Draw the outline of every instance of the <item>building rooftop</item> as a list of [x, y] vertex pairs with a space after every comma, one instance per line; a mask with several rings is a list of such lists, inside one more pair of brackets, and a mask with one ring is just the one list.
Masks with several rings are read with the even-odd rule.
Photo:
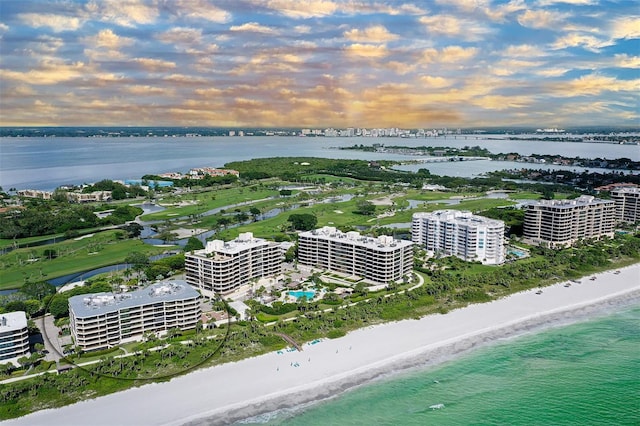
[[15, 311], [7, 313], [0, 314], [0, 334], [8, 331], [20, 330], [27, 327], [27, 322], [26, 313], [23, 311]]
[[235, 239], [227, 242], [220, 240], [215, 240], [209, 241], [204, 249], [193, 252], [196, 255], [208, 257], [213, 254], [224, 254], [231, 255], [240, 253], [250, 248], [266, 245], [275, 244], [260, 238], [255, 238], [251, 232], [245, 232], [247, 233], [242, 233]]
[[500, 220], [485, 217], [472, 214], [470, 211], [463, 211], [447, 209], [430, 212], [419, 212], [413, 214], [413, 218], [426, 218], [438, 220], [444, 222], [454, 223], [470, 225], [504, 226], [504, 222]]
[[610, 191], [613, 193], [635, 194], [640, 194], [640, 187], [617, 187], [613, 189]]
[[86, 294], [74, 296], [69, 299], [69, 306], [75, 317], [79, 318], [88, 317], [114, 312], [122, 309], [162, 302], [190, 299], [199, 297], [199, 293], [184, 281], [180, 280], [171, 280], [153, 284], [143, 289], [125, 293], [100, 293]]
[[528, 205], [531, 206], [545, 206], [557, 208], [567, 208], [565, 209], [574, 208], [580, 206], [584, 206], [602, 204], [614, 204], [614, 200], [607, 200], [601, 199], [586, 195], [583, 195], [575, 199], [549, 200], [540, 200], [536, 202]]
[[343, 232], [333, 227], [324, 226], [326, 227], [300, 233], [300, 237], [319, 237], [328, 240], [339, 242], [349, 243], [381, 251], [391, 251], [401, 247], [411, 246], [414, 242], [403, 240], [399, 240], [395, 239], [391, 236], [382, 236], [376, 237], [363, 236], [359, 233], [354, 231], [347, 232]]

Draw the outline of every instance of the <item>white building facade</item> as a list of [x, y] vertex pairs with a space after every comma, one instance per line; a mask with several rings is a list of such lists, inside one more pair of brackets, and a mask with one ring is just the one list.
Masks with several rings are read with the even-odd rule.
[[258, 238], [254, 238], [251, 232], [241, 234], [234, 240], [227, 242], [216, 240], [208, 242], [205, 249], [185, 254], [185, 260], [186, 282], [204, 291], [225, 294], [233, 291], [243, 285], [248, 284], [253, 279], [276, 277], [282, 273], [283, 252], [279, 244]]
[[616, 208], [616, 219], [620, 222], [624, 222], [633, 223], [640, 222], [640, 188], [636, 187], [624, 187], [622, 188], [615, 188], [610, 191], [611, 197], [614, 200]]
[[69, 300], [70, 325], [75, 345], [85, 350], [95, 350], [108, 348], [132, 341], [140, 340], [145, 333], [156, 333], [161, 334], [172, 328], [177, 328], [181, 330], [194, 329], [201, 318], [201, 312], [199, 300], [200, 294], [184, 281], [175, 280], [156, 283], [144, 289], [126, 293], [98, 293], [73, 296]]
[[542, 200], [526, 206], [524, 225], [524, 240], [529, 243], [540, 245], [555, 249], [569, 247], [581, 240], [590, 238], [599, 239], [603, 237], [613, 238], [616, 219], [616, 212], [615, 201], [599, 199], [592, 196], [583, 195], [575, 199], [569, 200]]
[[413, 243], [409, 241], [397, 240], [390, 236], [380, 236], [376, 238], [363, 236], [356, 232], [342, 232], [333, 227], [324, 227], [316, 230], [299, 233], [298, 243], [298, 260], [300, 264], [363, 278], [377, 284], [387, 284], [391, 282], [397, 282], [410, 275], [413, 269]]
[[21, 311], [0, 314], [0, 363], [13, 363], [17, 365], [17, 360], [22, 357], [30, 355], [29, 348], [29, 341], [27, 320], [25, 312]]
[[437, 210], [439, 211], [414, 213], [412, 217], [412, 241], [425, 249], [431, 255], [455, 256], [466, 261], [479, 261], [484, 264], [502, 264], [505, 260], [505, 253], [504, 240], [505, 226], [503, 221], [475, 215], [468, 211], [446, 210]]

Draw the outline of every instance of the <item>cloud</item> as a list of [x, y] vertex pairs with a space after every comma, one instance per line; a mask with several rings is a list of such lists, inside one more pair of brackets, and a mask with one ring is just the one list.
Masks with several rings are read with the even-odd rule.
[[593, 52], [599, 52], [601, 48], [609, 46], [613, 44], [610, 40], [605, 40], [599, 39], [593, 36], [575, 33], [571, 33], [557, 39], [551, 46], [554, 50], [563, 49], [574, 47], [580, 47]]
[[306, 19], [316, 17], [324, 17], [334, 14], [338, 8], [338, 6], [334, 1], [322, 0], [310, 0], [306, 1], [294, 0], [266, 0], [261, 2], [264, 6], [290, 18], [299, 19]]
[[478, 52], [478, 48], [474, 47], [465, 48], [460, 46], [451, 45], [453, 46], [447, 46], [439, 51], [434, 48], [425, 49], [422, 53], [422, 60], [427, 63], [438, 63], [442, 64], [462, 62], [467, 61], [476, 56]]
[[131, 94], [139, 96], [163, 96], [172, 95], [176, 92], [173, 89], [164, 87], [156, 87], [148, 85], [133, 85], [125, 88], [124, 91]]
[[152, 72], [166, 71], [174, 69], [177, 67], [176, 63], [153, 58], [136, 58], [132, 61], [139, 65], [146, 70]]
[[496, 62], [492, 70], [495, 75], [507, 76], [527, 71], [531, 68], [539, 67], [544, 64], [544, 62], [538, 61], [533, 61], [510, 59], [506, 59]]
[[215, 23], [226, 23], [232, 20], [232, 14], [216, 6], [214, 2], [210, 2], [203, 0], [164, 0], [163, 7], [169, 9], [174, 14], [180, 18], [184, 18], [193, 20], [196, 19], [204, 20]]
[[82, 78], [86, 73], [92, 71], [84, 63], [78, 62], [69, 64], [60, 62], [47, 60], [40, 63], [38, 67], [25, 72], [6, 70], [8, 69], [0, 69], [0, 79], [4, 79], [16, 81], [33, 85], [53, 85], [75, 79]]
[[345, 32], [344, 35], [348, 40], [356, 42], [373, 43], [383, 43], [399, 39], [399, 36], [391, 33], [382, 25], [377, 25], [375, 26], [371, 26], [363, 30], [357, 29], [353, 29]]
[[82, 41], [89, 47], [83, 51], [85, 56], [93, 61], [122, 59], [126, 57], [124, 54], [120, 52], [120, 48], [133, 45], [135, 42], [134, 38], [121, 37], [116, 34], [110, 29], [106, 29], [93, 36], [89, 36], [82, 39]]
[[200, 43], [202, 38], [202, 28], [174, 27], [169, 30], [156, 35], [155, 38], [165, 43], [173, 45], [186, 45], [188, 46]]
[[353, 57], [380, 58], [387, 56], [388, 52], [384, 45], [374, 45], [370, 44], [354, 43], [344, 48], [347, 55]]
[[546, 68], [538, 70], [533, 71], [534, 75], [539, 75], [545, 77], [551, 78], [556, 77], [560, 77], [570, 71], [570, 69], [566, 68], [560, 68], [557, 67], [553, 68]]
[[561, 29], [563, 23], [567, 16], [566, 14], [559, 12], [539, 9], [541, 10], [527, 10], [519, 16], [517, 20], [519, 24], [525, 27], [537, 29], [548, 29], [557, 30]]
[[96, 36], [92, 37], [87, 37], [85, 40], [94, 44], [95, 48], [96, 47], [111, 49], [118, 49], [124, 46], [129, 46], [134, 43], [134, 39], [127, 37], [122, 37], [117, 35], [110, 29], [106, 29], [100, 31]]
[[488, 95], [471, 99], [470, 103], [485, 109], [502, 111], [517, 108], [524, 108], [533, 102], [533, 98], [528, 96], [515, 96], [493, 95]]
[[614, 65], [618, 67], [625, 68], [633, 68], [635, 69], [640, 68], [640, 56], [630, 56], [626, 54], [614, 54]]
[[153, 3], [149, 4], [142, 0], [101, 0], [99, 1], [91, 1], [86, 7], [86, 12], [93, 18], [105, 22], [114, 24], [125, 27], [135, 27], [139, 25], [148, 25], [154, 23], [160, 14], [157, 5]]
[[438, 89], [450, 86], [453, 84], [453, 81], [442, 77], [435, 76], [421, 76], [419, 80], [427, 89], [431, 88]]
[[636, 16], [626, 17], [617, 19], [612, 22], [611, 36], [615, 39], [629, 39], [640, 38], [640, 17]]
[[426, 26], [427, 32], [431, 37], [442, 35], [453, 38], [458, 38], [469, 41], [479, 41], [486, 35], [491, 33], [491, 29], [483, 23], [476, 20], [472, 20], [458, 17], [453, 15], [442, 15], [423, 16], [419, 18], [419, 22]]
[[533, 45], [529, 44], [525, 44], [521, 45], [513, 45], [509, 46], [503, 51], [502, 55], [509, 57], [535, 57], [544, 56], [546, 53], [538, 46]]
[[596, 96], [608, 91], [613, 92], [629, 92], [636, 93], [640, 92], [640, 79], [630, 80], [620, 80], [613, 77], [595, 74], [589, 74], [570, 81], [555, 84], [551, 86], [553, 90], [553, 95], [574, 97], [579, 96]]
[[276, 34], [279, 32], [273, 28], [266, 26], [260, 24], [256, 22], [250, 22], [241, 25], [235, 26], [230, 26], [230, 31], [239, 32], [249, 32], [267, 34]]
[[50, 14], [26, 13], [18, 15], [18, 16], [23, 22], [29, 26], [37, 28], [44, 27], [50, 28], [55, 32], [74, 31], [81, 27], [82, 22], [78, 17]]
[[596, 0], [538, 0], [537, 5], [542, 7], [554, 5], [559, 4], [568, 4], [578, 6], [585, 6], [597, 4], [599, 2]]

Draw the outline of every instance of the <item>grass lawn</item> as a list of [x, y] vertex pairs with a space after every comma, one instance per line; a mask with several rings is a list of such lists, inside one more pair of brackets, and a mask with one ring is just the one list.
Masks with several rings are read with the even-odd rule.
[[180, 197], [168, 197], [160, 201], [160, 204], [176, 202], [193, 202], [195, 203], [182, 206], [168, 207], [165, 211], [144, 215], [140, 218], [145, 221], [158, 220], [165, 220], [175, 218], [181, 216], [185, 216], [201, 214], [210, 210], [244, 202], [258, 200], [278, 195], [278, 191], [271, 189], [262, 188], [255, 186], [250, 187], [236, 187], [211, 191], [185, 194]]
[[[60, 238], [64, 237], [64, 233], [60, 233], [51, 235], [30, 237], [16, 239], [15, 243], [19, 245], [27, 245], [44, 241], [55, 238]], [[0, 249], [13, 246], [14, 240], [12, 239], [0, 239]]]
[[[332, 203], [321, 203], [306, 207], [302, 207], [295, 209], [287, 210], [275, 217], [234, 228], [223, 230], [218, 234], [221, 239], [228, 240], [237, 237], [240, 232], [252, 232], [256, 237], [267, 238], [273, 238], [275, 235], [282, 234], [283, 225], [286, 225], [288, 217], [292, 214], [314, 214], [318, 219], [317, 227], [328, 226], [358, 225], [367, 224], [367, 220], [372, 217], [352, 213], [356, 210], [356, 203], [361, 198], [355, 198], [349, 201]], [[342, 212], [337, 214], [336, 210]]]
[[[123, 262], [126, 256], [133, 251], [141, 252], [148, 256], [161, 253], [167, 250], [167, 247], [157, 247], [146, 244], [139, 240], [119, 240], [115, 237], [116, 231], [111, 230], [98, 233], [91, 237], [69, 240], [36, 248], [28, 248], [18, 249], [4, 255], [0, 256], [0, 289], [18, 288], [27, 280], [36, 281], [50, 279], [65, 275]], [[51, 249], [57, 251], [58, 257], [50, 260], [42, 256], [45, 249]]]
[[526, 199], [530, 199], [537, 200], [541, 198], [542, 194], [541, 193], [533, 192], [528, 192], [524, 191], [522, 192], [510, 193], [509, 195], [509, 199], [517, 200]]

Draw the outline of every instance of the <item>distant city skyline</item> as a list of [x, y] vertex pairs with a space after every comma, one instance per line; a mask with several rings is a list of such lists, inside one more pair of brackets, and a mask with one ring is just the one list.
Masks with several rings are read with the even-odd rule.
[[560, 0], [441, 0], [408, 2], [345, 0], [118, 0], [45, 2], [30, 0], [2, 0], [0, 30], [0, 126], [168, 126], [340, 128], [456, 128], [518, 126], [557, 128], [585, 126], [637, 126], [640, 121], [640, 51], [640, 14], [636, 1]]

